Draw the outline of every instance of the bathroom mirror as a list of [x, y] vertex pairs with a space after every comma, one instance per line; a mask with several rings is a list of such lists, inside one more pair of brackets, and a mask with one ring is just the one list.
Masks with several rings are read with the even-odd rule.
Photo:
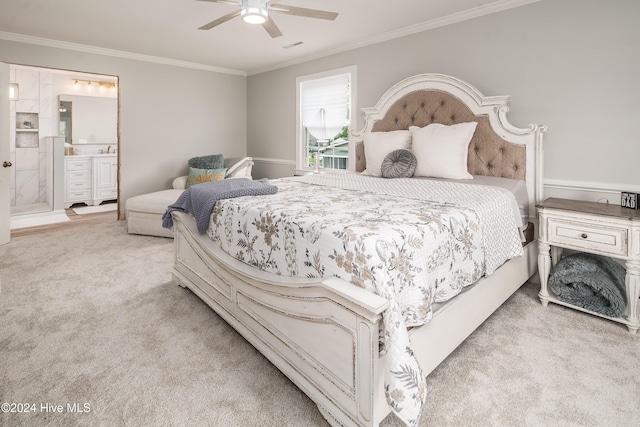
[[65, 137], [65, 142], [73, 144], [117, 144], [117, 98], [70, 95], [59, 95], [59, 134]]

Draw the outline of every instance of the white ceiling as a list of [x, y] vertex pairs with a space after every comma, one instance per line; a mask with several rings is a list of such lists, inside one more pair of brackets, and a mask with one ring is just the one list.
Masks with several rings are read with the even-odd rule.
[[[281, 37], [273, 38], [259, 25], [246, 24], [238, 17], [210, 30], [198, 30], [199, 27], [238, 8], [229, 4], [192, 0], [61, 0], [52, 1], [30, 0], [0, 0], [0, 38], [149, 60], [154, 61], [172, 61], [183, 65], [239, 74], [253, 74], [314, 58], [519, 6], [539, 0], [281, 0], [281, 4], [330, 11], [340, 13], [335, 21], [330, 21], [272, 13], [272, 18], [283, 33]], [[290, 48], [284, 48], [298, 42], [303, 44]]]

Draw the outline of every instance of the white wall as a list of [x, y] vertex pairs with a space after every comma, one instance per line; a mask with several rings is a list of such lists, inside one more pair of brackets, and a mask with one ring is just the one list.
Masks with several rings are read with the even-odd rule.
[[[521, 7], [273, 71], [251, 76], [248, 80], [248, 155], [260, 158], [270, 158], [270, 162], [256, 162], [256, 177], [288, 174], [295, 157], [295, 80], [297, 76], [353, 65], [357, 66], [357, 107], [371, 107], [390, 86], [411, 75], [429, 72], [448, 74], [470, 82], [486, 95], [512, 95], [510, 121], [523, 128], [531, 121], [549, 126], [545, 139], [545, 173], [546, 195], [573, 197], [591, 200], [607, 197], [612, 203], [619, 203], [619, 190], [640, 192], [640, 174], [637, 167], [640, 156], [640, 145], [635, 124], [640, 116], [639, 89], [640, 53], [640, 3], [636, 0], [545, 0]], [[363, 114], [356, 117], [358, 129], [363, 126]]]
[[241, 76], [114, 57], [10, 41], [0, 40], [0, 61], [14, 64], [36, 66], [119, 76], [120, 116], [120, 199], [123, 203], [127, 198], [153, 191], [169, 188], [174, 177], [187, 173], [187, 160], [192, 156], [221, 153], [228, 157], [241, 157], [246, 155], [246, 78]]

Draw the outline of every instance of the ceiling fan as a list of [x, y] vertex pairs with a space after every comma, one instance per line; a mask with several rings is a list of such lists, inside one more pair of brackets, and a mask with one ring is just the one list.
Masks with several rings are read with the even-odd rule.
[[199, 0], [204, 1], [238, 5], [240, 8], [209, 23], [198, 28], [202, 30], [208, 30], [238, 16], [242, 17], [243, 21], [254, 24], [261, 24], [273, 39], [282, 35], [282, 33], [270, 16], [270, 12], [320, 19], [333, 20], [338, 16], [338, 13], [314, 9], [297, 7], [279, 4], [279, 0]]

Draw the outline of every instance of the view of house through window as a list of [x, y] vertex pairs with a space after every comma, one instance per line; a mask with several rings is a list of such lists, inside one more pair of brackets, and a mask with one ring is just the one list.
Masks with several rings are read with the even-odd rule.
[[301, 122], [299, 138], [299, 148], [298, 169], [306, 170], [337, 169], [347, 170], [349, 166], [349, 143], [348, 139], [350, 119], [351, 99], [351, 71], [340, 70], [333, 73], [329, 73], [318, 76], [303, 77], [298, 79], [300, 118]]

